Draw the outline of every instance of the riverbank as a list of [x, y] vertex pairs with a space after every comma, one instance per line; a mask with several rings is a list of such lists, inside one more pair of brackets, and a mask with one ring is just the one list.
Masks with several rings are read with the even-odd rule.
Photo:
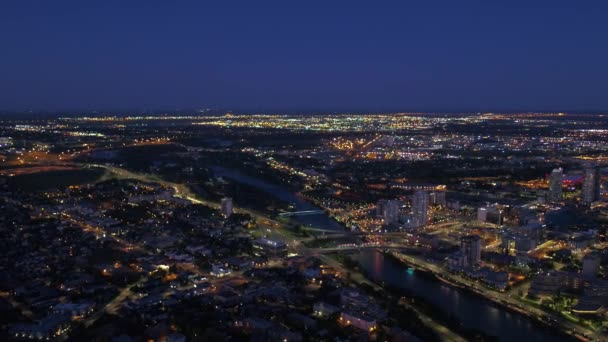
[[[472, 282], [467, 280], [468, 284], [463, 283], [464, 280], [460, 277], [447, 272], [437, 272], [437, 270], [430, 269], [414, 257], [391, 251], [382, 251], [383, 255], [393, 259], [406, 267], [412, 267], [418, 271], [431, 277], [436, 281], [440, 282], [458, 290], [477, 297], [484, 300], [501, 309], [506, 310], [512, 313], [524, 316], [537, 325], [540, 329], [555, 331], [556, 327], [565, 338], [573, 338], [585, 340], [588, 337], [577, 334], [573, 334], [563, 330], [564, 326], [559, 324], [553, 315], [537, 308], [529, 309], [524, 309], [508, 300], [515, 301], [515, 299], [503, 293], [486, 289], [481, 289], [479, 284], [469, 284]], [[577, 327], [583, 329], [585, 327]]]
[[[436, 320], [428, 314], [418, 309], [410, 303], [400, 300], [396, 301], [401, 295], [397, 294], [395, 300], [391, 301], [391, 297], [393, 297], [393, 293], [386, 293], [386, 289], [380, 284], [371, 280], [359, 270], [355, 269], [353, 264], [341, 259], [338, 253], [330, 256], [326, 255], [320, 256], [321, 261], [342, 273], [347, 275], [349, 281], [354, 284], [363, 289], [374, 292], [377, 297], [387, 299], [391, 304], [390, 312], [394, 312], [396, 307], [403, 306], [403, 310], [408, 310], [415, 314], [415, 319], [418, 319], [422, 326], [433, 331], [441, 341], [449, 341], [464, 342], [468, 340], [466, 339], [449, 328]], [[424, 339], [424, 334], [420, 334], [420, 326], [416, 326], [415, 322], [402, 322], [411, 326], [399, 326], [402, 328], [408, 328], [419, 337]]]

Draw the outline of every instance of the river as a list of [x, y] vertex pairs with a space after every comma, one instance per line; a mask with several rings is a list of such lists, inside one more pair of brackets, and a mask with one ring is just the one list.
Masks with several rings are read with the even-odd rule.
[[[212, 170], [215, 176], [229, 179], [258, 189], [269, 194], [282, 201], [290, 203], [294, 206], [294, 211], [301, 211], [318, 210], [319, 208], [313, 205], [304, 199], [283, 186], [271, 183], [245, 174], [240, 171], [217, 166], [213, 166]], [[313, 226], [316, 228], [332, 230], [342, 230], [343, 228], [338, 222], [331, 218], [326, 213], [322, 212], [318, 214], [293, 217], [294, 221], [306, 226]]]
[[358, 261], [372, 279], [388, 286], [401, 288], [441, 308], [447, 313], [458, 318], [464, 327], [482, 331], [487, 334], [500, 337], [500, 341], [555, 341], [566, 340], [563, 335], [552, 334], [550, 330], [544, 329], [525, 316], [503, 309], [476, 295], [445, 284], [433, 278], [421, 275], [405, 266], [395, 259], [386, 256], [376, 250], [363, 250], [350, 256], [355, 260]]
[[[558, 341], [565, 340], [565, 336], [556, 334], [536, 324], [525, 316], [505, 310], [478, 296], [447, 285], [439, 281], [408, 270], [406, 266], [391, 258], [386, 257], [381, 253], [375, 250], [363, 250], [359, 253], [355, 253], [351, 256], [359, 262], [373, 280], [403, 289], [440, 307], [447, 313], [456, 317], [465, 328], [478, 330], [490, 335], [500, 337], [500, 341]], [[320, 209], [313, 205], [283, 186], [265, 181], [245, 174], [239, 171], [220, 167], [213, 167], [214, 175], [230, 179], [256, 188], [274, 196], [278, 199], [293, 203], [296, 211]], [[299, 223], [326, 229], [343, 230], [341, 225], [326, 214], [294, 217]]]

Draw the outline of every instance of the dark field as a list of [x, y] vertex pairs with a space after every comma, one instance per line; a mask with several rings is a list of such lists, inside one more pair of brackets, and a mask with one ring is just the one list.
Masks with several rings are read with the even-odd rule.
[[73, 185], [80, 185], [94, 182], [100, 178], [105, 172], [102, 168], [88, 168], [85, 169], [61, 170], [18, 175], [8, 178], [7, 184], [12, 188], [24, 191], [43, 191], [56, 188], [57, 189], [61, 189]]

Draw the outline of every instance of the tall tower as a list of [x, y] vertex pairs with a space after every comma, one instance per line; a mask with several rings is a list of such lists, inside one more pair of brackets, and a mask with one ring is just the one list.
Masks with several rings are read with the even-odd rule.
[[594, 202], [600, 200], [600, 175], [599, 168], [595, 167], [589, 167], [585, 169], [585, 176], [583, 185], [582, 190], [582, 200], [583, 204], [589, 205]]
[[594, 279], [599, 271], [601, 260], [601, 255], [594, 252], [592, 252], [585, 255], [583, 259], [583, 263], [582, 274], [585, 279]]
[[474, 266], [479, 264], [481, 260], [481, 240], [480, 236], [476, 235], [469, 235], [461, 237], [460, 249], [461, 247], [461, 252], [464, 257], [466, 265], [462, 266]]
[[428, 220], [427, 211], [428, 213], [429, 196], [426, 191], [419, 190], [415, 192], [412, 198], [412, 210], [414, 222], [416, 227], [422, 227], [426, 225]]
[[225, 218], [226, 218], [230, 217], [233, 212], [233, 203], [232, 198], [228, 197], [224, 197], [226, 198], [222, 198], [220, 206], [221, 207], [221, 211]]
[[554, 202], [558, 202], [562, 201], [563, 197], [562, 187], [563, 177], [563, 170], [561, 167], [554, 169], [551, 173], [549, 183], [549, 201]]
[[383, 207], [383, 219], [385, 224], [390, 224], [397, 223], [399, 219], [400, 210], [402, 203], [401, 201], [397, 200], [387, 200]]

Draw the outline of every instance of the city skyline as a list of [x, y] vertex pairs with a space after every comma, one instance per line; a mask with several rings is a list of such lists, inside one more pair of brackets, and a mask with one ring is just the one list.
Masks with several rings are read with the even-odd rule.
[[422, 1], [287, 1], [21, 0], [0, 2], [0, 294], [0, 341], [70, 341], [155, 342], [240, 341], [326, 342], [351, 341], [465, 342], [469, 341], [608, 342], [608, 43], [608, 1]]
[[608, 281], [608, 156], [608, 121], [596, 115], [557, 113], [475, 113], [452, 115], [407, 114], [269, 115], [128, 114], [116, 115], [52, 115], [47, 117], [0, 119], [0, 246], [5, 252], [0, 255], [0, 340], [90, 340], [104, 336], [117, 339], [196, 341], [201, 335], [209, 339], [277, 340], [398, 339], [429, 341], [507, 340], [565, 341], [608, 338]]

